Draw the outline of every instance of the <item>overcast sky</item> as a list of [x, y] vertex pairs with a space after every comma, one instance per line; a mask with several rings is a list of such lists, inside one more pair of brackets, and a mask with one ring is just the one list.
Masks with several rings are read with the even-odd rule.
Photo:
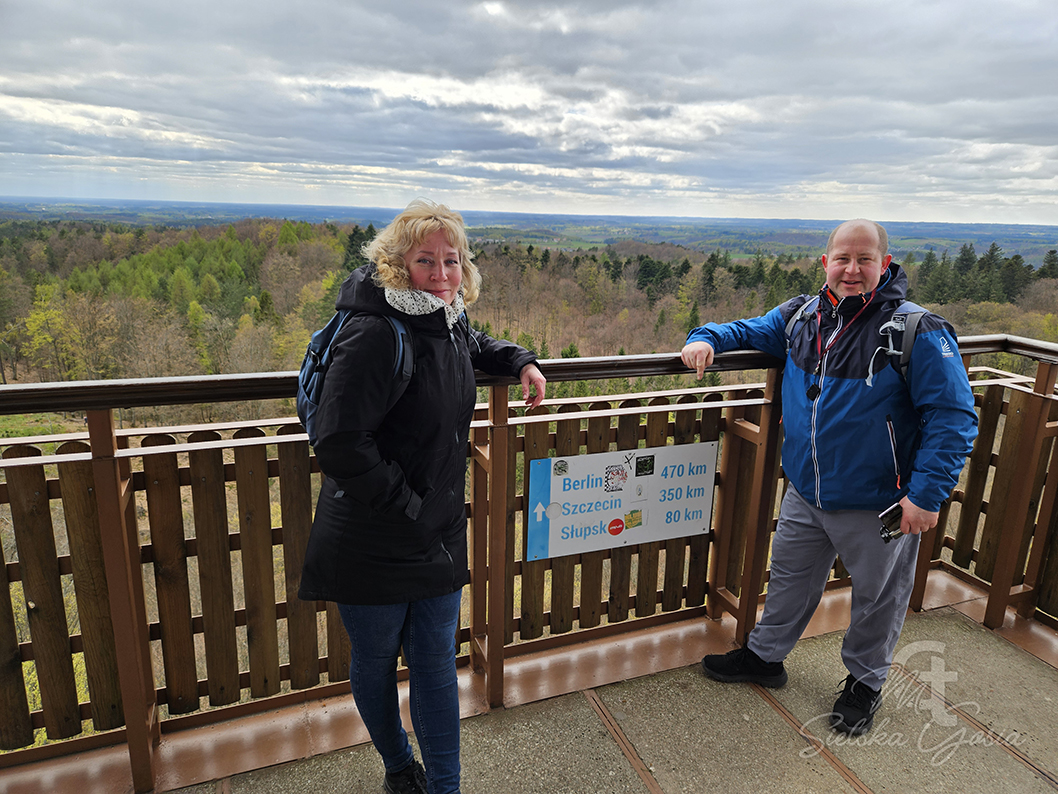
[[461, 209], [719, 217], [844, 218], [862, 215], [882, 220], [1058, 224], [1058, 2], [1051, 0], [594, 0], [567, 3], [434, 0], [355, 2], [348, 0], [180, 0], [0, 0], [0, 195], [250, 202], [398, 207], [422, 194]]

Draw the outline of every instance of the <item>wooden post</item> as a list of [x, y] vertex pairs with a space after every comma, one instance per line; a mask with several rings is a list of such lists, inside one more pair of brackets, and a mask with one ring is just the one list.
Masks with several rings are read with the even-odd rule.
[[777, 369], [769, 369], [765, 389], [765, 402], [762, 406], [747, 525], [745, 559], [741, 584], [735, 636], [742, 645], [755, 624], [758, 598], [768, 555], [772, 518], [779, 465], [779, 433], [780, 429], [782, 372]]
[[125, 732], [135, 792], [149, 792], [155, 787], [154, 745], [160, 733], [156, 709], [155, 685], [152, 668], [141, 571], [139, 542], [134, 519], [134, 506], [128, 467], [116, 458], [117, 442], [110, 408], [87, 411], [87, 419], [101, 535], [116, 646], [120, 649], [117, 660], [126, 728]]

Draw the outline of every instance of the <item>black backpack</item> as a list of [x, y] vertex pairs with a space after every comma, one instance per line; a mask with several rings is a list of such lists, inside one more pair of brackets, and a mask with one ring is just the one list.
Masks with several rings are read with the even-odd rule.
[[[889, 321], [881, 326], [879, 332], [887, 337], [887, 347], [883, 349], [905, 382], [913, 345], [916, 338], [919, 321], [927, 310], [909, 301], [903, 301]], [[793, 335], [798, 324], [816, 311], [820, 298], [817, 296], [806, 301], [791, 317], [786, 326], [786, 336], [787, 354], [792, 346]], [[899, 339], [899, 348], [897, 348], [894, 335]]]
[[[296, 402], [297, 415], [308, 435], [310, 444], [315, 446], [317, 442], [315, 419], [323, 389], [324, 379], [331, 363], [333, 352], [333, 340], [354, 312], [346, 308], [337, 312], [323, 328], [313, 333], [299, 372]], [[403, 321], [388, 315], [383, 315], [393, 329], [397, 342], [397, 353], [393, 373], [396, 384], [387, 403], [387, 410], [394, 405], [406, 389], [414, 368], [414, 356], [410, 330]]]

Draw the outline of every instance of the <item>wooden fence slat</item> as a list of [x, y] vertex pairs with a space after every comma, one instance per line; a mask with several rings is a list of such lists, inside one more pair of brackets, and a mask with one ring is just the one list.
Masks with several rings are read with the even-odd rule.
[[[621, 546], [611, 550], [610, 571], [610, 583], [608, 605], [608, 623], [614, 623], [628, 619], [631, 602], [631, 573], [634, 550], [632, 546]], [[639, 448], [639, 431], [641, 419], [639, 415], [628, 414], [619, 416], [617, 430], [617, 449], [628, 450]], [[632, 399], [621, 402], [621, 408], [641, 407], [641, 401]]]
[[[664, 544], [665, 552], [665, 565], [662, 592], [662, 612], [668, 612], [679, 609], [683, 603], [684, 577], [687, 549], [687, 539], [683, 538], [668, 539]], [[695, 428], [698, 411], [680, 411], [675, 414], [673, 444], [678, 445], [693, 443], [695, 439]], [[676, 401], [680, 404], [686, 404], [699, 402], [695, 395], [684, 395]]]
[[[710, 535], [697, 535], [691, 538], [689, 545], [689, 559], [687, 579], [687, 590], [685, 602], [688, 607], [704, 605], [708, 587], [708, 570], [711, 539]], [[722, 409], [703, 407], [701, 414], [701, 425], [698, 442], [702, 443], [719, 440]], [[723, 399], [721, 394], [713, 392], [705, 395], [704, 402], [717, 402]], [[715, 472], [714, 481], [710, 486], [714, 494], [714, 507], [710, 519], [714, 528], [716, 524]]]
[[[69, 544], [75, 590], [94, 730], [101, 731], [119, 728], [125, 723], [117, 664], [117, 654], [94, 483], [92, 461], [74, 461], [57, 464], [66, 530]], [[79, 441], [70, 441], [55, 450], [58, 455], [90, 452], [90, 445]]]
[[1026, 437], [1027, 433], [1034, 432], [1036, 428], [1027, 428], [1025, 422], [1030, 394], [1017, 390], [1011, 392], [1001, 440], [999, 456], [989, 496], [989, 505], [974, 571], [975, 575], [987, 582], [991, 582], [1004, 524], [1008, 511], [1013, 508], [1009, 500], [1014, 480], [1019, 468], [1019, 460], [1025, 453], [1025, 447], [1031, 445], [1031, 438]]
[[349, 669], [351, 661], [351, 647], [349, 639], [338, 611], [337, 604], [333, 602], [326, 602], [326, 609], [327, 665], [328, 681], [332, 683], [349, 680]]
[[[1016, 573], [1013, 583], [1020, 584], [1024, 582], [1026, 565], [1028, 558], [1030, 545], [1034, 542], [1037, 518], [1042, 498], [1054, 441], [1053, 437], [1043, 438], [1039, 460], [1033, 483], [1028, 511], [1025, 525], [1022, 532], [1021, 543], [1015, 569]], [[1058, 421], [1058, 402], [1050, 402], [1047, 422], [1053, 422]]]
[[510, 426], [508, 432], [506, 489], [505, 502], [506, 508], [504, 525], [506, 538], [504, 546], [504, 603], [503, 612], [504, 634], [504, 644], [511, 644], [514, 639], [514, 591], [516, 550], [515, 535], [516, 531], [517, 451], [516, 445], [517, 427]]
[[[45, 726], [49, 739], [69, 738], [82, 732], [81, 720], [73, 667], [71, 649], [44, 467], [40, 465], [8, 469], [6, 474], [12, 519], [21, 572], [23, 592], [26, 601], [33, 654], [43, 708]], [[41, 454], [39, 449], [27, 446], [13, 446], [4, 451], [3, 458], [35, 457]]]
[[[545, 574], [548, 564], [547, 560], [527, 561], [523, 559], [521, 571], [520, 614], [519, 635], [522, 640], [534, 639], [543, 635], [544, 617]], [[523, 495], [529, 494], [530, 461], [548, 457], [549, 437], [549, 426], [542, 422], [525, 425], [524, 449], [525, 484], [523, 488]], [[523, 553], [528, 546], [527, 534], [530, 506], [527, 497], [523, 499], [522, 534]], [[532, 416], [550, 414], [548, 406], [539, 406], [527, 413]]]
[[982, 505], [992, 458], [994, 442], [1003, 405], [1004, 386], [993, 384], [985, 388], [979, 416], [978, 432], [968, 464], [968, 475], [952, 552], [952, 564], [968, 569], [971, 563], [979, 525]]
[[[280, 495], [284, 562], [287, 631], [289, 650], [290, 682], [292, 689], [302, 689], [314, 686], [320, 681], [319, 654], [315, 601], [303, 601], [298, 598], [298, 591], [313, 515], [309, 446], [306, 441], [278, 445]], [[299, 424], [280, 428], [277, 434], [282, 435], [304, 432]]]
[[[575, 568], [575, 556], [567, 555], [551, 559], [552, 570], [550, 624], [552, 634], [564, 633], [572, 630], [573, 618]], [[557, 422], [556, 439], [556, 457], [566, 457], [579, 455], [580, 449], [580, 419], [567, 419]], [[560, 414], [567, 414], [581, 411], [580, 405], [565, 405], [560, 408]]]
[[[1049, 522], [1046, 545], [1042, 555], [1042, 561], [1036, 586], [1037, 590], [1036, 607], [1049, 615], [1058, 616], [1058, 499], [1055, 499], [1049, 516], [1040, 516], [1039, 523]], [[1050, 466], [1053, 476], [1054, 470], [1058, 470], [1058, 444], [1054, 444]]]
[[[276, 694], [280, 687], [280, 678], [272, 535], [267, 455], [265, 446], [235, 447], [235, 465], [240, 524], [241, 544], [251, 688], [251, 697], [261, 697]], [[258, 428], [242, 428], [234, 434], [234, 438], [263, 438], [266, 434]]]
[[[637, 618], [653, 615], [657, 608], [658, 574], [661, 543], [656, 541], [639, 545], [636, 590], [636, 605], [635, 609]], [[661, 412], [647, 414], [646, 424], [646, 448], [657, 447], [666, 445], [668, 434], [668, 414]], [[649, 401], [650, 406], [665, 405], [671, 402], [665, 397], [657, 397]]]
[[[487, 593], [489, 534], [488, 530], [489, 508], [490, 465], [487, 459], [490, 430], [486, 427], [471, 428], [471, 441], [472, 449], [484, 451], [484, 458], [474, 454], [471, 459], [470, 493], [471, 513], [468, 529], [468, 560], [470, 572], [470, 632], [472, 637], [485, 638], [488, 632]], [[487, 665], [487, 660], [483, 645], [473, 641], [470, 646], [471, 662], [477, 670], [484, 670]]]
[[[223, 454], [221, 449], [201, 449], [188, 452], [197, 552], [209, 701], [213, 707], [237, 702], [240, 698], [239, 667], [231, 555], [228, 527], [228, 513]], [[201, 431], [189, 435], [188, 442], [195, 443], [220, 440], [220, 434], [214, 431]]]
[[[595, 627], [601, 623], [602, 605], [603, 570], [605, 553], [600, 551], [583, 554], [581, 558], [581, 574], [579, 624], [581, 628]], [[587, 433], [586, 454], [607, 452], [609, 448], [610, 422], [609, 417], [593, 417], [587, 421]], [[609, 402], [597, 402], [590, 405], [590, 410], [605, 410], [609, 408]]]
[[[170, 714], [182, 714], [197, 710], [199, 704], [187, 561], [177, 454], [144, 456], [143, 462], [149, 526], [153, 552], [153, 564], [157, 595], [167, 703]], [[175, 444], [173, 436], [158, 434], [142, 438], [141, 448]]]
[[[744, 407], [728, 406], [724, 411], [724, 431], [720, 440], [720, 455], [719, 470], [721, 477], [716, 496], [713, 527], [715, 544], [711, 555], [709, 580], [715, 588], [729, 589], [730, 584], [728, 575], [729, 559], [734, 553], [736, 529], [736, 494], [738, 483], [737, 473], [743, 445], [730, 429], [744, 414]], [[711, 619], [720, 619], [725, 609], [724, 603], [717, 596], [707, 600], [707, 613]]]
[[34, 737], [13, 610], [10, 584], [7, 577], [6, 560], [0, 545], [0, 585], [4, 588], [0, 592], [0, 713], [3, 717], [0, 721], [0, 750], [13, 750], [32, 744]]

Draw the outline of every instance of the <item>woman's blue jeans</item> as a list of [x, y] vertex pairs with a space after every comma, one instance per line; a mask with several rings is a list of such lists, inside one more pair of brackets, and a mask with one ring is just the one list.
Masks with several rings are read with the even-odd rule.
[[455, 632], [460, 610], [461, 590], [449, 595], [407, 603], [387, 605], [337, 605], [352, 646], [350, 670], [351, 689], [359, 712], [388, 772], [398, 772], [412, 762], [413, 754], [400, 718], [397, 685], [397, 658], [402, 645], [409, 670], [411, 716], [427, 777], [429, 794], [458, 794], [460, 777], [458, 688], [455, 663]]

